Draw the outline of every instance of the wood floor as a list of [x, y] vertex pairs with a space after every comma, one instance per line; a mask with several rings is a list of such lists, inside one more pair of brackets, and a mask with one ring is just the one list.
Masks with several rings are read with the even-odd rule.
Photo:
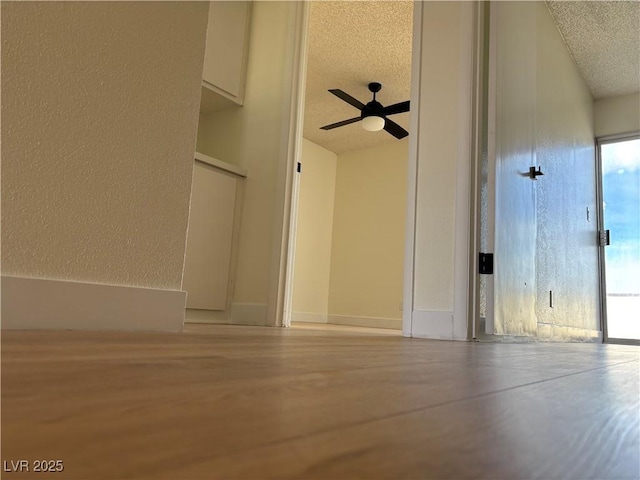
[[[195, 326], [183, 334], [2, 331], [2, 478], [147, 479], [359, 479], [477, 478], [498, 479], [640, 479], [640, 349], [634, 346], [583, 344], [488, 344], [426, 341], [373, 332], [310, 328], [276, 329], [253, 327]], [[65, 471], [51, 474], [32, 472], [35, 460], [62, 460]], [[19, 460], [27, 460], [31, 472], [7, 472]]]

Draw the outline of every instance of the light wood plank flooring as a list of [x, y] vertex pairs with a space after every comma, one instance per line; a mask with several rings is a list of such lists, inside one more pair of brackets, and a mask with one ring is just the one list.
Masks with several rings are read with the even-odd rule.
[[2, 331], [2, 470], [12, 469], [12, 461], [27, 460], [32, 471], [35, 460], [63, 460], [63, 473], [2, 472], [2, 478], [147, 479], [354, 479], [483, 478], [526, 479], [640, 479], [640, 348], [620, 345], [534, 343], [530, 344], [438, 342], [347, 329], [192, 326], [184, 334], [15, 331]]

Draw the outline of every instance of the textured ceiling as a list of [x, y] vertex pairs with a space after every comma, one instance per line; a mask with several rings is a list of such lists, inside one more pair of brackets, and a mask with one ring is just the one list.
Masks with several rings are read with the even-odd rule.
[[[319, 130], [321, 126], [358, 116], [358, 110], [329, 93], [328, 89], [341, 89], [366, 104], [372, 97], [366, 85], [371, 82], [381, 82], [383, 87], [377, 98], [384, 106], [410, 99], [412, 24], [413, 5], [410, 0], [348, 1], [331, 1], [317, 0], [310, 3], [308, 59], [304, 129], [304, 137], [336, 153], [367, 148], [398, 141], [386, 132], [366, 132], [361, 127], [360, 122], [328, 131]], [[595, 99], [640, 91], [640, 1], [548, 1], [547, 4], [564, 39]], [[408, 130], [409, 114], [405, 113], [390, 117]]]
[[[360, 111], [326, 91], [330, 89], [341, 89], [365, 104], [373, 98], [366, 85], [371, 82], [380, 82], [383, 86], [376, 99], [385, 106], [410, 99], [413, 2], [409, 1], [315, 1], [310, 4], [308, 60], [304, 130], [304, 137], [336, 153], [367, 148], [386, 143], [399, 141], [385, 131], [369, 132], [362, 129], [360, 122], [327, 131], [320, 130], [321, 126], [358, 116]], [[404, 113], [389, 117], [408, 130], [409, 114]]]
[[562, 35], [595, 99], [638, 92], [640, 88], [640, 1], [547, 1], [548, 6]]

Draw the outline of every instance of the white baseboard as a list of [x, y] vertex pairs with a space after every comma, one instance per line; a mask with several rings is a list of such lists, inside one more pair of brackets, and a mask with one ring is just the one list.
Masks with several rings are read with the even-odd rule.
[[589, 342], [602, 343], [603, 337], [601, 331], [581, 328], [543, 323], [537, 323], [537, 339], [541, 341], [574, 342]]
[[231, 317], [230, 315], [231, 324], [238, 325], [244, 325], [263, 326], [267, 325], [267, 304], [241, 303], [233, 303], [231, 309]]
[[377, 328], [393, 329], [402, 330], [402, 320], [398, 319], [373, 317], [365, 317], [341, 315], [334, 315], [330, 314], [327, 319], [327, 323], [332, 324], [353, 326]]
[[186, 292], [182, 291], [167, 290], [45, 279], [2, 276], [1, 291], [1, 325], [3, 329], [50, 329], [95, 330], [182, 331], [185, 316]]
[[230, 324], [229, 312], [225, 311], [199, 310], [200, 309], [186, 309], [185, 318], [185, 323], [202, 324]]
[[328, 315], [324, 314], [304, 312], [293, 312], [291, 316], [292, 323], [293, 322], [313, 323], [317, 323], [326, 324], [328, 321]]
[[427, 311], [415, 310], [413, 312], [411, 333], [411, 337], [447, 340], [467, 340], [465, 339], [454, 338], [453, 323], [453, 312], [449, 311]]

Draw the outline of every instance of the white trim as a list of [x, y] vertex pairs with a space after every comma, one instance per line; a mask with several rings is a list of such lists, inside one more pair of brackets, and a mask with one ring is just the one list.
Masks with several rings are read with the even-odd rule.
[[[603, 333], [603, 342], [608, 342], [608, 336], [607, 309], [606, 284], [605, 253], [604, 247], [597, 241], [598, 246], [597, 250], [598, 254], [598, 265], [599, 315], [600, 327]], [[598, 233], [604, 230], [604, 211], [603, 182], [601, 158], [601, 148], [602, 144], [600, 140], [596, 139], [595, 151], [596, 193], [596, 221]]]
[[470, 234], [469, 257], [469, 298], [468, 335], [469, 339], [477, 338], [477, 333], [480, 328], [480, 286], [479, 263], [478, 255], [481, 250], [481, 213], [482, 207], [481, 196], [483, 141], [483, 129], [485, 125], [484, 111], [485, 107], [483, 94], [485, 89], [484, 76], [485, 67], [484, 54], [486, 46], [484, 41], [486, 32], [485, 25], [487, 3], [475, 4], [475, 24], [474, 39], [475, 43], [473, 65], [474, 72], [473, 99], [471, 156], [470, 187]]
[[422, 34], [423, 6], [421, 1], [414, 1], [412, 49], [411, 84], [411, 105], [409, 130], [413, 133], [409, 135], [407, 185], [407, 203], [405, 237], [403, 304], [402, 330], [405, 337], [412, 337], [415, 274], [414, 270], [415, 260], [416, 212], [419, 147], [418, 136], [420, 129], [419, 107], [420, 103], [422, 63]]
[[[423, 62], [422, 33], [426, 12], [421, 2], [414, 2], [414, 14], [411, 114], [410, 129], [413, 133], [410, 138], [409, 151], [409, 167], [407, 209], [406, 249], [405, 254], [403, 335], [464, 340], [470, 337], [469, 324], [473, 309], [470, 303], [470, 290], [473, 285], [473, 274], [474, 256], [471, 227], [475, 202], [472, 171], [474, 139], [473, 134], [479, 116], [473, 104], [478, 84], [477, 76], [481, 73], [475, 66], [475, 57], [478, 46], [476, 37], [478, 12], [477, 5], [471, 2], [460, 2], [460, 34], [458, 88], [458, 155], [456, 159], [455, 225], [454, 242], [453, 312], [428, 312], [430, 320], [425, 323], [425, 311], [414, 310], [417, 188], [420, 150], [419, 134], [420, 130], [420, 112]], [[451, 315], [448, 321], [446, 315]]]
[[[497, 120], [497, 45], [498, 39], [497, 24], [498, 20], [497, 13], [499, 2], [491, 1], [489, 12], [489, 51], [487, 107], [487, 137], [487, 160], [488, 164], [487, 189], [487, 247], [488, 253], [495, 253], [495, 219], [496, 197], [496, 182], [497, 134], [496, 130]], [[486, 280], [486, 301], [485, 324], [484, 332], [475, 332], [480, 335], [494, 335], [495, 305], [495, 275], [487, 275]]]
[[413, 312], [413, 326], [412, 337], [435, 339], [446, 340], [450, 340], [454, 339], [454, 319], [453, 312], [449, 311], [423, 311], [417, 310]]
[[230, 323], [236, 325], [244, 325], [263, 326], [268, 325], [267, 320], [267, 304], [241, 303], [233, 303], [231, 307], [230, 318]]
[[50, 279], [15, 277], [2, 275], [1, 295], [2, 301], [2, 329], [56, 329], [91, 330], [182, 331], [185, 316], [186, 292], [138, 287], [111, 285]]
[[239, 167], [201, 153], [196, 151], [194, 156], [195, 160], [196, 160], [209, 165], [215, 167], [224, 171], [230, 173], [237, 175], [241, 177], [247, 177], [247, 171]]
[[291, 327], [292, 318], [293, 298], [295, 263], [299, 204], [300, 178], [301, 173], [298, 169], [299, 164], [301, 167], [303, 162], [297, 161], [295, 167], [291, 204], [291, 213], [289, 235], [289, 240], [287, 252], [287, 264], [285, 278], [285, 291], [283, 317], [282, 325], [285, 327]]
[[618, 142], [628, 140], [632, 140], [640, 138], [640, 132], [634, 132], [619, 134], [615, 134], [598, 137], [596, 139], [596, 143], [599, 144], [617, 143]]
[[[601, 149], [602, 145], [637, 139], [640, 138], [640, 131], [633, 134], [615, 134], [596, 138], [595, 149], [596, 197], [596, 220], [598, 232], [605, 230], [604, 217], [604, 203], [603, 180]], [[606, 288], [607, 284], [606, 276], [605, 247], [598, 242], [598, 260], [599, 320], [603, 342], [609, 343], [608, 326], [608, 317]]]
[[366, 317], [342, 315], [328, 315], [328, 324], [343, 325], [374, 328], [395, 329], [399, 330], [402, 329], [402, 320], [398, 319], [373, 317]]
[[328, 315], [326, 314], [315, 313], [305, 312], [293, 312], [291, 315], [291, 322], [314, 323], [319, 323], [324, 324], [328, 323]]
[[603, 339], [603, 332], [599, 330], [594, 330], [568, 326], [557, 325], [542, 323], [537, 323], [537, 340], [544, 341], [560, 342], [577, 341], [602, 343]]
[[287, 292], [287, 285], [292, 289], [292, 281], [287, 282], [287, 277], [293, 274], [293, 266], [289, 258], [291, 253], [289, 244], [291, 232], [293, 184], [296, 166], [301, 157], [306, 73], [306, 53], [309, 7], [307, 2], [289, 2], [292, 9], [288, 35], [292, 39], [289, 43], [291, 50], [287, 56], [290, 60], [286, 66], [285, 91], [291, 91], [290, 96], [286, 96], [282, 106], [283, 122], [283, 132], [281, 140], [281, 160], [278, 172], [277, 196], [275, 213], [273, 247], [271, 261], [267, 315], [267, 326], [284, 326], [285, 302], [293, 296]]
[[474, 63], [477, 39], [474, 35], [476, 28], [477, 8], [478, 4], [474, 2], [465, 2], [461, 4], [460, 35], [461, 52], [459, 60], [460, 78], [459, 82], [458, 127], [460, 133], [458, 145], [458, 154], [456, 170], [455, 244], [454, 249], [454, 291], [453, 328], [452, 337], [458, 339], [468, 339], [471, 333], [469, 329], [470, 306], [470, 281], [476, 273], [470, 269], [473, 263], [470, 259], [471, 249], [473, 245], [471, 227], [475, 199], [470, 192], [476, 190], [472, 184], [471, 167], [475, 160], [473, 156], [473, 135], [475, 122], [473, 116], [475, 110], [473, 105], [477, 74]]
[[185, 315], [185, 323], [200, 324], [230, 324], [229, 315], [227, 311], [217, 311], [209, 310], [191, 309], [187, 308]]

